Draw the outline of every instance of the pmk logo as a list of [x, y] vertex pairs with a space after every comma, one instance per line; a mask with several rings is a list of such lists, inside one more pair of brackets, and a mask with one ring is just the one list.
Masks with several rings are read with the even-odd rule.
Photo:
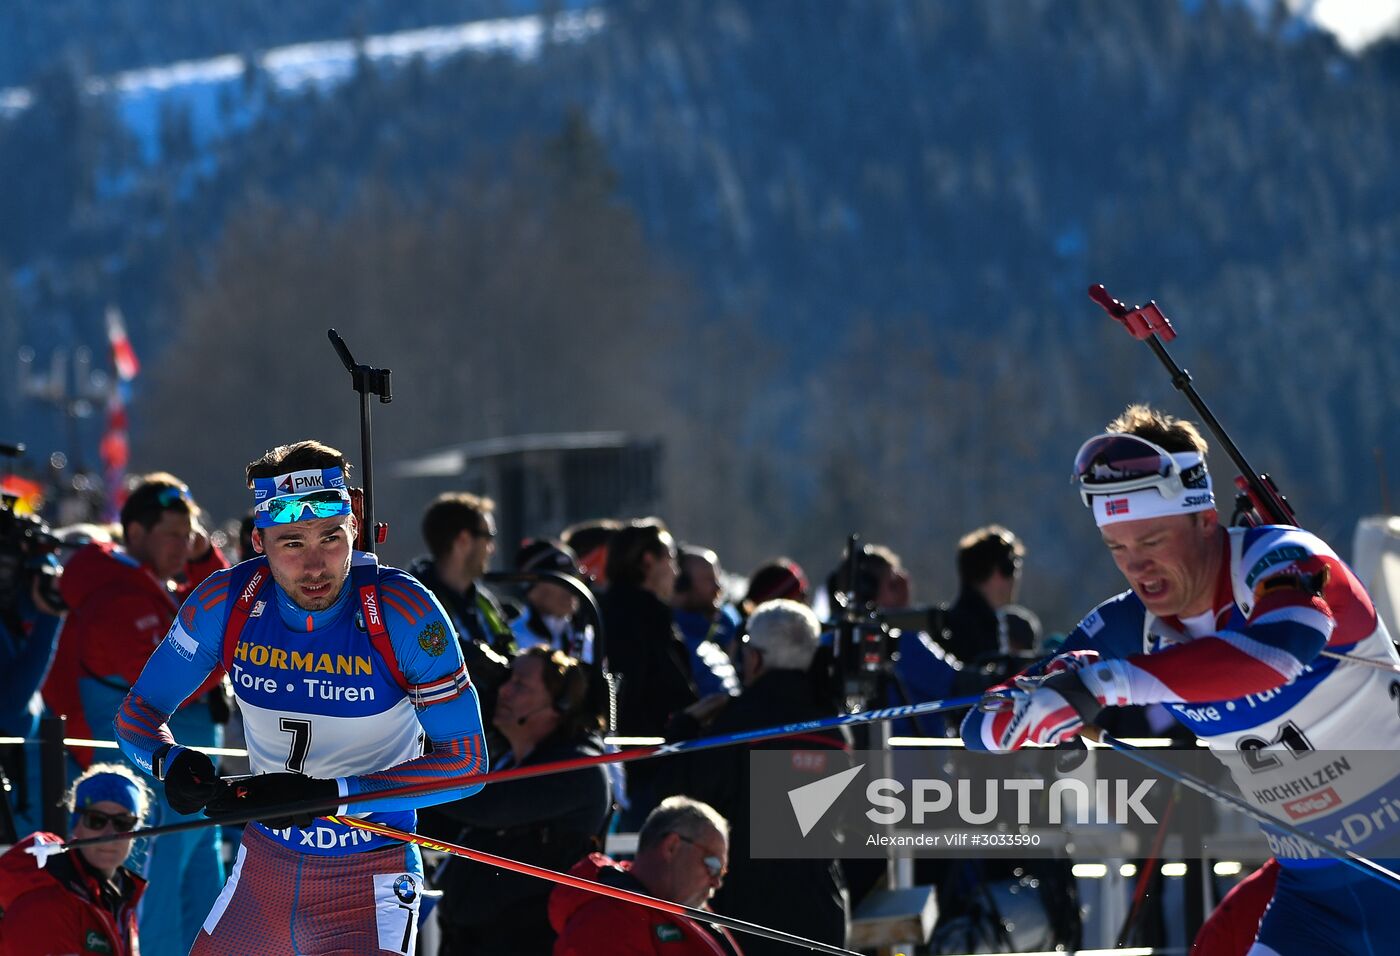
[[1330, 787], [1323, 790], [1284, 804], [1283, 808], [1290, 818], [1296, 820], [1315, 815], [1330, 809], [1340, 804], [1341, 800], [1334, 788]]
[[318, 473], [309, 475], [299, 474], [292, 476], [293, 480], [293, 486], [292, 490], [299, 492], [312, 489], [324, 488], [324, 479], [322, 475]]
[[368, 625], [376, 628], [382, 625], [374, 586], [370, 585], [361, 588], [361, 599]]

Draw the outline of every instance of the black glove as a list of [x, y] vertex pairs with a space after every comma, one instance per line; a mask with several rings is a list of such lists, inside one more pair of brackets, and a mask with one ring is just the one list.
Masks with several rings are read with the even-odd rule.
[[[205, 806], [205, 816], [215, 819], [237, 815], [252, 814], [257, 821], [272, 829], [282, 829], [290, 826], [308, 827], [318, 815], [333, 813], [339, 801], [339, 789], [336, 780], [315, 778], [292, 772], [276, 772], [221, 781], [220, 792]], [[319, 811], [305, 811], [287, 815], [259, 816], [260, 810], [276, 811], [291, 803], [317, 800], [323, 805]]]
[[173, 809], [182, 814], [192, 814], [204, 807], [220, 789], [220, 779], [210, 757], [200, 751], [167, 744], [153, 756], [153, 774], [163, 782], [166, 800]]

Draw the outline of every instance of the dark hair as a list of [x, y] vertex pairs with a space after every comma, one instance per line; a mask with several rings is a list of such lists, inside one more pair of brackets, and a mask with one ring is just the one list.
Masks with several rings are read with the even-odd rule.
[[293, 443], [277, 446], [246, 466], [246, 483], [251, 489], [255, 478], [273, 478], [290, 472], [311, 469], [340, 468], [348, 481], [351, 466], [341, 451], [316, 440], [304, 440]]
[[605, 587], [607, 577], [605, 568], [607, 545], [621, 527], [621, 523], [613, 519], [594, 519], [573, 524], [561, 532], [560, 541], [574, 550], [585, 573], [585, 577], [598, 586]]
[[669, 557], [674, 543], [667, 540], [671, 537], [667, 526], [658, 518], [653, 517], [635, 520], [620, 528], [608, 544], [606, 568], [606, 575], [611, 584], [641, 586], [645, 579], [643, 557], [648, 554]]
[[957, 557], [958, 574], [961, 582], [970, 585], [978, 585], [988, 580], [996, 570], [1008, 577], [1013, 577], [1025, 555], [1025, 547], [1014, 534], [1002, 526], [993, 524], [978, 529], [965, 535], [959, 542]]
[[196, 508], [185, 484], [169, 473], [159, 472], [143, 476], [122, 505], [119, 517], [124, 536], [131, 524], [138, 524], [148, 530], [158, 523], [166, 512], [194, 515]]
[[492, 534], [487, 517], [496, 508], [493, 499], [464, 492], [449, 492], [438, 496], [424, 512], [421, 524], [422, 537], [433, 557], [440, 558], [447, 554], [462, 531], [470, 531], [475, 537]]
[[252, 545], [252, 535], [255, 525], [253, 512], [249, 511], [240, 520], [238, 531], [238, 552], [240, 561], [249, 559], [257, 555], [256, 549]]
[[686, 544], [678, 547], [678, 558], [679, 572], [675, 584], [675, 592], [682, 594], [689, 592], [694, 587], [694, 578], [691, 572], [691, 562], [703, 562], [719, 572], [720, 566], [717, 554], [711, 549]]
[[749, 578], [744, 603], [756, 605], [772, 599], [790, 599], [806, 603], [808, 596], [808, 582], [802, 568], [790, 558], [780, 557], [764, 563], [755, 570]]
[[589, 673], [579, 661], [559, 650], [543, 645], [534, 645], [517, 654], [517, 658], [533, 657], [541, 660], [541, 679], [560, 718], [558, 733], [563, 739], [573, 739], [588, 733], [600, 733], [604, 727], [603, 715], [589, 709]]
[[[864, 545], [857, 554], [856, 567], [855, 602], [858, 607], [875, 601], [882, 581], [889, 572], [902, 570], [902, 562], [898, 555], [884, 545]], [[830, 596], [845, 591], [850, 585], [846, 561], [842, 561], [827, 577], [827, 591]]]
[[572, 548], [574, 552], [582, 557], [601, 547], [605, 547], [622, 527], [621, 522], [611, 519], [599, 519], [577, 523], [566, 528], [560, 534], [560, 541]]

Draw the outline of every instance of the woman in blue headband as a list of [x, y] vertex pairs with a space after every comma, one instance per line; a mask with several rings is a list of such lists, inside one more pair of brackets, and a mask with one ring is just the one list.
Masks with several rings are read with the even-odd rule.
[[[39, 833], [26, 838], [0, 858], [0, 956], [40, 956], [51, 953], [101, 953], [116, 956], [134, 956], [138, 951], [135, 910], [146, 883], [123, 865], [132, 850], [132, 837], [87, 846], [54, 856], [41, 868], [25, 849], [34, 843], [59, 841], [53, 834]], [[150, 793], [132, 770], [119, 764], [98, 764], [79, 777], [68, 794], [72, 840], [131, 833], [149, 810]]]

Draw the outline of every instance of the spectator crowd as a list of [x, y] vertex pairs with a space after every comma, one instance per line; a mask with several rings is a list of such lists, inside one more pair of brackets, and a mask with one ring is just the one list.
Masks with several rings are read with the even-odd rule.
[[[743, 578], [727, 573], [714, 549], [676, 535], [657, 517], [589, 521], [521, 542], [500, 542], [492, 500], [464, 492], [440, 495], [423, 509], [423, 554], [408, 569], [446, 609], [478, 695], [493, 771], [586, 758], [612, 750], [608, 737], [682, 740], [830, 717], [850, 705], [833, 670], [833, 628], [823, 619], [852, 606], [893, 628], [899, 649], [880, 692], [893, 704], [975, 692], [1020, 669], [1041, 648], [1040, 622], [1015, 602], [1025, 550], [1014, 534], [998, 525], [977, 529], [957, 544], [958, 583], [951, 605], [916, 606], [913, 583], [897, 553], [869, 544], [847, 560], [835, 552], [825, 587], [815, 592], [803, 567], [778, 553]], [[835, 731], [781, 740], [503, 782], [421, 813], [421, 832], [450, 842], [842, 946], [847, 945], [852, 908], [885, 877], [867, 861], [752, 859], [749, 854], [749, 751], [762, 748], [810, 750], [818, 777], [838, 770], [867, 739]], [[64, 715], [70, 737], [110, 740], [114, 714], [190, 594], [213, 572], [254, 556], [247, 530], [222, 549], [189, 489], [172, 474], [146, 474], [131, 486], [115, 525], [62, 528], [60, 603], [23, 588], [0, 616], [0, 734], [33, 740], [41, 714]], [[186, 954], [226, 879], [219, 827], [205, 827], [150, 841], [116, 841], [90, 852], [69, 851], [38, 876], [23, 847], [46, 839], [34, 746], [10, 744], [3, 749], [14, 847], [0, 859], [0, 954], [50, 951], [28, 947], [34, 919], [44, 919], [44, 934], [70, 934], [73, 952], [135, 953]], [[441, 956], [510, 954], [785, 953], [793, 948], [449, 856], [430, 871]], [[69, 837], [129, 831], [184, 818], [107, 751], [70, 750]], [[200, 747], [237, 747], [241, 719], [222, 668], [170, 720], [177, 740]], [[983, 874], [925, 873], [952, 901]], [[638, 835], [632, 859], [616, 859], [603, 851], [610, 831]], [[938, 718], [901, 722], [896, 733], [947, 736], [952, 729]], [[244, 769], [230, 757], [220, 769], [225, 776]], [[510, 573], [491, 581], [493, 561]], [[945, 903], [944, 920], [961, 915]]]

